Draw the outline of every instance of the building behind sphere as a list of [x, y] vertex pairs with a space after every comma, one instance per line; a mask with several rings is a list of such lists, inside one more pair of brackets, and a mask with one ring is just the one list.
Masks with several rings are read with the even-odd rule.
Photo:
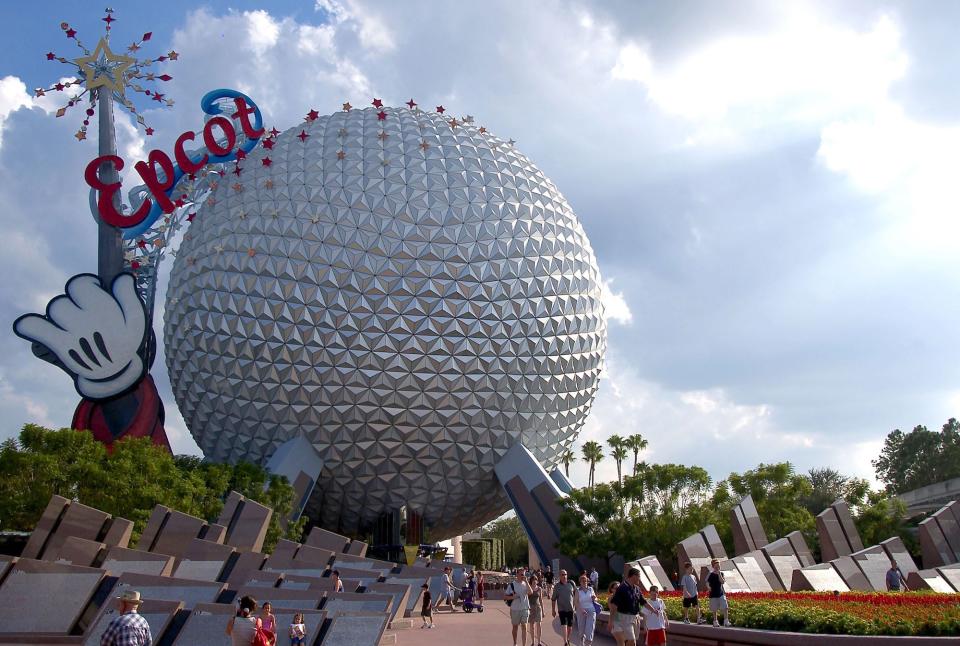
[[422, 515], [432, 541], [459, 534], [494, 518], [510, 507], [492, 467], [519, 440], [549, 470], [572, 443], [585, 420], [597, 388], [606, 344], [599, 271], [587, 237], [572, 210], [553, 184], [510, 143], [438, 113], [384, 108], [382, 121], [374, 109], [343, 111], [292, 127], [241, 162], [241, 172], [224, 177], [187, 232], [172, 269], [164, 323], [167, 366], [177, 403], [194, 438], [210, 460], [266, 462], [280, 444], [302, 432], [326, 463], [307, 511], [312, 520], [331, 530], [355, 534], [368, 531], [382, 514], [405, 507]]

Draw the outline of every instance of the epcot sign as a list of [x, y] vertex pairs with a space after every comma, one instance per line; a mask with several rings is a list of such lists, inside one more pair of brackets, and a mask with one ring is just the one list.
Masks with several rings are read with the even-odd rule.
[[[208, 164], [235, 161], [253, 149], [264, 132], [260, 110], [250, 98], [237, 90], [219, 89], [205, 95], [201, 101], [203, 112], [211, 117], [201, 130], [206, 152], [192, 155], [185, 150], [185, 143], [195, 141], [196, 135], [191, 131], [186, 131], [177, 138], [174, 148], [175, 165], [167, 154], [159, 150], [152, 150], [145, 161], [136, 162], [135, 168], [154, 200], [145, 199], [133, 214], [119, 213], [114, 204], [114, 197], [121, 187], [120, 181], [105, 182], [98, 175], [98, 170], [111, 163], [118, 172], [124, 167], [123, 159], [116, 155], [100, 155], [87, 165], [84, 176], [88, 185], [99, 194], [97, 205], [101, 219], [113, 226], [126, 229], [137, 227], [137, 232], [147, 228], [163, 213], [172, 213], [183, 202], [171, 199], [174, 188], [183, 176], [195, 173]], [[232, 121], [223, 116], [218, 100], [231, 98], [237, 110], [230, 117], [239, 120], [246, 141], [235, 151], [238, 135]], [[220, 131], [223, 142], [216, 136], [216, 130]]]

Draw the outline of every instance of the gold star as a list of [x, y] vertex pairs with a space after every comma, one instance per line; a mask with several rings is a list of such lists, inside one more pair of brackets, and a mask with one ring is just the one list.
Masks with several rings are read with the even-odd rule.
[[316, 215], [315, 215], [310, 218], [311, 223], [316, 224], [319, 222], [319, 217]]
[[241, 184], [237, 183], [236, 182], [233, 186], [234, 190], [238, 192], [242, 191], [243, 190], [243, 186]]
[[274, 182], [269, 179], [265, 181], [264, 186], [267, 189], [272, 189], [274, 186]]
[[344, 151], [340, 149], [337, 153], [337, 158], [338, 160], [342, 160], [344, 159], [346, 155]]
[[342, 107], [344, 111], [349, 111], [351, 110], [353, 106], [348, 102], [345, 102]]
[[459, 122], [454, 118], [449, 122], [450, 128], [455, 129], [459, 124]]
[[428, 142], [427, 142], [424, 140], [420, 145], [419, 147], [424, 151], [425, 151], [430, 147]]
[[174, 60], [172, 61], [178, 60], [179, 54], [175, 51], [171, 50], [167, 55], [169, 59], [170, 60]]
[[486, 132], [486, 128], [481, 126], [478, 131], [478, 132], [482, 134]]
[[104, 87], [123, 96], [125, 90], [124, 81], [126, 72], [137, 61], [132, 57], [112, 53], [105, 37], [101, 38], [92, 54], [74, 60], [86, 77], [86, 90], [92, 90], [98, 87]]
[[256, 255], [256, 250], [253, 248], [248, 248], [247, 253], [249, 257], [252, 257]]
[[78, 140], [79, 141], [86, 139], [86, 133], [82, 130], [78, 130], [76, 134], [74, 135]]
[[381, 141], [386, 140], [389, 136], [385, 131], [381, 131], [378, 135], [378, 137]]

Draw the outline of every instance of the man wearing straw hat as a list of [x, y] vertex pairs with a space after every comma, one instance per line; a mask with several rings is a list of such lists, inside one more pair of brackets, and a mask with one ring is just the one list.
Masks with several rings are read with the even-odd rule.
[[126, 590], [118, 600], [119, 615], [112, 620], [100, 640], [100, 646], [152, 646], [152, 637], [149, 625], [145, 619], [137, 613], [141, 603], [140, 592], [132, 590]]

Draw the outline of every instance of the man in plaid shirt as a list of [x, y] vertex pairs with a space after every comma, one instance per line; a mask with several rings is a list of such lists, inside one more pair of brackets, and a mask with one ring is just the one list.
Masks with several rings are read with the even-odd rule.
[[129, 589], [119, 598], [119, 606], [120, 614], [111, 621], [100, 640], [100, 646], [152, 646], [152, 637], [149, 625], [145, 619], [137, 613], [141, 602], [140, 593]]

